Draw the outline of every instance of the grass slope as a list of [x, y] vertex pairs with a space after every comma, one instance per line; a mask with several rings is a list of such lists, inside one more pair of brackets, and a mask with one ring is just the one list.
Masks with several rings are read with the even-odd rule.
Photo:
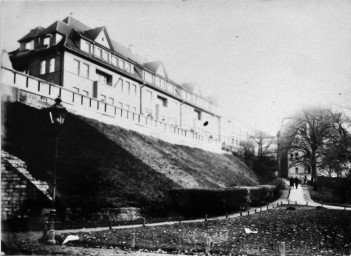
[[[57, 188], [60, 201], [65, 207], [97, 208], [103, 207], [137, 206], [146, 210], [150, 209], [154, 212], [167, 206], [167, 191], [172, 188], [189, 187], [215, 188], [235, 185], [252, 185], [257, 184], [257, 178], [252, 171], [233, 157], [210, 153], [202, 150], [181, 146], [174, 145], [124, 129], [79, 116], [68, 114], [65, 125], [60, 135]], [[54, 136], [48, 120], [47, 113], [18, 103], [8, 103], [3, 106], [2, 143], [4, 150], [18, 157], [27, 163], [29, 172], [36, 178], [43, 180], [50, 181], [52, 176], [54, 153]]]

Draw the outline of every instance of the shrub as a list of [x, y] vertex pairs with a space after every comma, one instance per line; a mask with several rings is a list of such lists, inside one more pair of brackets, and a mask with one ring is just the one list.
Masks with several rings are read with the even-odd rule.
[[249, 193], [247, 188], [231, 188], [229, 189], [220, 189], [216, 190], [200, 189], [176, 189], [171, 192], [172, 201], [175, 212], [176, 211], [182, 215], [191, 217], [196, 216], [204, 216], [205, 214], [212, 215], [224, 214], [226, 212], [230, 212], [237, 211], [241, 209], [246, 209], [248, 205], [249, 199]]

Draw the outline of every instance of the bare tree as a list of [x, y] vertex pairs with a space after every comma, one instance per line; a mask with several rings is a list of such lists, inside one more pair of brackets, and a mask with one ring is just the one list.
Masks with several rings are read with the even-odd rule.
[[324, 154], [324, 150], [327, 144], [332, 126], [329, 110], [318, 108], [314, 108], [312, 109], [306, 109], [301, 111], [293, 120], [294, 131], [292, 134], [293, 138], [290, 150], [300, 153], [291, 163], [292, 166], [301, 165], [311, 169], [312, 178], [312, 182], [316, 182], [317, 176], [317, 168], [321, 166]]
[[256, 144], [258, 149], [257, 152], [257, 156], [260, 157], [264, 156], [267, 152], [271, 146], [274, 142], [275, 138], [275, 136], [270, 135], [260, 130], [256, 130], [254, 135], [250, 137], [255, 143]]
[[333, 174], [333, 173], [340, 177], [348, 175], [350, 173], [351, 157], [351, 136], [349, 132], [351, 125], [350, 119], [342, 113], [336, 113], [330, 112], [329, 114], [330, 120], [332, 124], [326, 146], [324, 150], [324, 158], [322, 162], [321, 168], [329, 171], [329, 175]]

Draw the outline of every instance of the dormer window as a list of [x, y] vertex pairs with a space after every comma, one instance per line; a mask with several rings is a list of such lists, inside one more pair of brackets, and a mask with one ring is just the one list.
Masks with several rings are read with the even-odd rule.
[[109, 56], [108, 52], [104, 51], [102, 51], [102, 59], [105, 61], [109, 62]]
[[99, 58], [103, 57], [102, 56], [102, 49], [98, 47], [95, 47], [94, 55]]
[[118, 59], [118, 66], [119, 68], [124, 69], [124, 61], [122, 59]]
[[86, 52], [90, 53], [90, 43], [86, 42], [88, 41], [82, 40], [81, 41], [81, 50]]
[[129, 73], [131, 73], [131, 65], [130, 64], [126, 62], [125, 65], [125, 71]]
[[45, 37], [43, 41], [43, 45], [51, 46], [50, 45], [50, 37]]
[[145, 80], [150, 83], [153, 83], [153, 75], [151, 73], [145, 72]]
[[114, 56], [113, 55], [111, 61], [112, 65], [117, 66], [117, 58]]
[[30, 41], [25, 43], [25, 49], [28, 50], [33, 50], [34, 48], [34, 40], [32, 40]]

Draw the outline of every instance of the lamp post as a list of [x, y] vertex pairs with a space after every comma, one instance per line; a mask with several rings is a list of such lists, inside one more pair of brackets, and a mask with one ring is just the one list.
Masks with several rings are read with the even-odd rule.
[[54, 163], [53, 184], [52, 205], [50, 213], [50, 229], [48, 233], [48, 238], [47, 243], [50, 244], [56, 244], [55, 235], [55, 218], [56, 212], [55, 208], [56, 188], [56, 176], [57, 168], [58, 152], [59, 134], [62, 127], [64, 123], [67, 111], [65, 107], [61, 104], [62, 100], [60, 98], [56, 98], [55, 100], [55, 104], [48, 108], [51, 124], [53, 125], [55, 134], [55, 148]]

